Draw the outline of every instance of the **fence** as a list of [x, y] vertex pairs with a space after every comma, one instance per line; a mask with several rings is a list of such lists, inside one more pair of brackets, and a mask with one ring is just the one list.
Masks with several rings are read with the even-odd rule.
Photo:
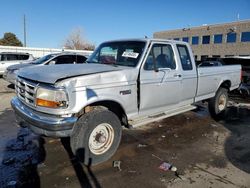
[[83, 55], [89, 56], [93, 51], [83, 50], [75, 50], [65, 49], [47, 48], [40, 48], [22, 47], [5, 46], [1, 46], [0, 44], [0, 52], [18, 52], [29, 53], [33, 55], [34, 57], [38, 58], [51, 53], [69, 52], [73, 52], [82, 54]]

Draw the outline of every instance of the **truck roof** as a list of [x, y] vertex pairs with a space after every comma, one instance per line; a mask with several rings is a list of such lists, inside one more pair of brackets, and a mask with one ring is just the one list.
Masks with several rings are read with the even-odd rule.
[[74, 52], [62, 51], [62, 52], [47, 54], [50, 55], [58, 56], [61, 55], [78, 55], [85, 56], [80, 52]]
[[166, 42], [178, 44], [186, 44], [184, 45], [188, 44], [187, 42], [174, 40], [163, 39], [157, 38], [130, 38], [126, 39], [122, 39], [114, 40], [106, 41], [103, 43], [108, 42], [117, 42], [122, 41], [120, 42], [125, 41], [141, 41], [149, 43], [150, 42]]

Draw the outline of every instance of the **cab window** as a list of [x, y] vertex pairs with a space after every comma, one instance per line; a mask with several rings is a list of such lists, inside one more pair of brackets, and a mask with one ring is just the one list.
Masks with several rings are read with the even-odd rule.
[[176, 69], [176, 65], [174, 57], [174, 53], [172, 48], [171, 45], [167, 44], [153, 44], [153, 45], [147, 58], [144, 66], [144, 70], [152, 70], [161, 68], [165, 68]]
[[191, 70], [193, 69], [191, 59], [186, 45], [177, 45], [178, 53], [179, 51], [179, 56], [181, 61], [182, 69], [185, 71]]

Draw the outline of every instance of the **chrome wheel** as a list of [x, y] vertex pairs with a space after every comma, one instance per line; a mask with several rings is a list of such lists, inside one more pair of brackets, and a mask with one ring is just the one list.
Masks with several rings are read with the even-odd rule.
[[96, 155], [100, 155], [106, 152], [111, 147], [114, 140], [114, 131], [111, 125], [107, 123], [103, 123], [96, 126], [96, 127], [91, 133], [89, 139], [89, 148], [92, 153]]

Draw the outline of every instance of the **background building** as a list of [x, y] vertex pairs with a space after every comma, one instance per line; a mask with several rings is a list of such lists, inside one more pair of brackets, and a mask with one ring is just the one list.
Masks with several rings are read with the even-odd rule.
[[185, 41], [189, 43], [192, 47], [194, 55], [196, 60], [202, 60], [208, 57], [220, 57], [245, 56], [250, 56], [250, 19], [245, 21], [240, 21], [228, 23], [220, 24], [208, 25], [204, 24], [203, 26], [186, 28], [174, 30], [155, 32], [154, 34], [154, 38], [159, 38], [179, 40]]

